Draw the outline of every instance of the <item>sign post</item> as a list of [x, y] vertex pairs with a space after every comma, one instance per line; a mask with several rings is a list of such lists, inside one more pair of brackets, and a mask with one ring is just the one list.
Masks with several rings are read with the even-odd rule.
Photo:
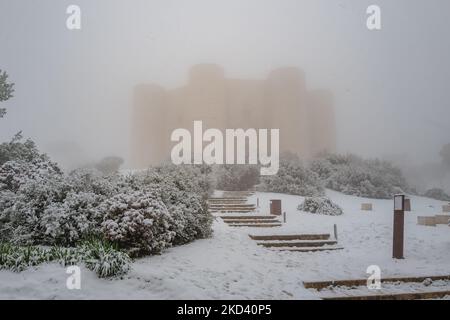
[[275, 200], [270, 200], [270, 214], [273, 215], [281, 216], [282, 214], [281, 200], [277, 200], [279, 199]]
[[404, 259], [404, 213], [405, 195], [394, 195], [394, 209], [393, 242], [393, 259]]

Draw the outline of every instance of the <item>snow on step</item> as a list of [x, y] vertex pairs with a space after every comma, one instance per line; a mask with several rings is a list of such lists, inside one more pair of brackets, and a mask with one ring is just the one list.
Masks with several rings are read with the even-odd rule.
[[299, 252], [313, 252], [324, 251], [341, 250], [345, 248], [338, 246], [331, 246], [317, 247], [313, 247], [274, 247], [268, 248], [269, 250], [276, 251], [280, 251]]
[[256, 244], [266, 247], [313, 247], [317, 248], [318, 247], [322, 247], [332, 245], [336, 245], [338, 241], [334, 240], [306, 240], [302, 241], [294, 240], [290, 240], [286, 241], [275, 241], [259, 242]]
[[257, 228], [255, 227], [262, 228], [280, 227], [282, 223], [249, 223], [245, 222], [247, 223], [230, 223], [229, 226], [236, 227], [252, 227]]
[[238, 197], [233, 198], [229, 197], [231, 198], [216, 197], [212, 197], [214, 198], [209, 198], [208, 201], [219, 201], [230, 202], [237, 201], [235, 202], [247, 201], [247, 199], [243, 197], [236, 198]]
[[371, 294], [363, 296], [353, 296], [353, 295], [333, 297], [323, 297], [322, 300], [417, 300], [432, 299], [445, 298], [450, 297], [450, 290], [445, 290], [441, 291], [431, 291], [417, 292], [409, 293], [409, 292], [390, 294]]
[[209, 208], [224, 209], [242, 209], [240, 208], [249, 209], [253, 209], [257, 208], [253, 205], [209, 205]]
[[[308, 289], [316, 289], [321, 290], [330, 287], [346, 287], [363, 286], [367, 284], [367, 279], [354, 279], [350, 280], [340, 280], [322, 281], [308, 282], [304, 282], [304, 287]], [[425, 276], [405, 277], [401, 277], [381, 278], [381, 284], [397, 283], [401, 282], [406, 283], [417, 283], [441, 281], [450, 281], [450, 275], [440, 275], [436, 276]]]
[[245, 224], [252, 223], [280, 223], [280, 221], [279, 220], [263, 219], [244, 219], [246, 220], [238, 219], [224, 219], [224, 222], [229, 223], [247, 223]]
[[262, 241], [267, 240], [271, 241], [276, 240], [287, 240], [285, 241], [294, 240], [326, 240], [330, 238], [330, 234], [298, 234], [296, 235], [249, 235], [250, 238], [254, 240], [258, 240]]
[[304, 282], [305, 288], [311, 289], [321, 298], [327, 300], [400, 300], [427, 299], [431, 299], [442, 298], [450, 295], [450, 276], [433, 276], [429, 277], [418, 277], [390, 278], [382, 279], [381, 289], [375, 290], [369, 290], [366, 285], [368, 279], [326, 281], [318, 282]]
[[273, 216], [265, 215], [267, 216], [263, 216], [245, 215], [246, 216], [239, 215], [233, 216], [235, 215], [230, 215], [226, 216], [219, 216], [220, 218], [225, 219], [238, 219], [242, 220], [251, 219], [270, 219], [272, 220], [276, 218]]
[[228, 213], [251, 213], [255, 210], [247, 209], [211, 209], [208, 211], [212, 212], [221, 213], [225, 214]]
[[226, 210], [247, 210], [254, 211], [255, 209], [256, 208], [246, 207], [237, 207], [239, 208], [231, 207], [219, 207], [221, 208], [215, 207], [210, 207], [208, 208], [212, 211], [217, 210], [215, 211]]

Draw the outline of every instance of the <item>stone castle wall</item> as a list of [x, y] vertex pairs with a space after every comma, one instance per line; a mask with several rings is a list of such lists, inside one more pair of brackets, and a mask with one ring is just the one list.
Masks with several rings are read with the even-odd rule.
[[275, 70], [264, 80], [246, 80], [226, 78], [222, 69], [214, 64], [195, 65], [190, 71], [188, 85], [172, 90], [167, 90], [156, 85], [140, 85], [135, 88], [132, 122], [132, 163], [135, 168], [142, 168], [168, 160], [173, 143], [169, 140], [172, 131], [177, 128], [185, 128], [192, 130], [194, 120], [202, 120], [204, 129], [213, 128], [224, 129], [251, 128], [280, 129], [280, 152], [289, 151], [305, 158], [311, 157], [320, 152], [327, 151], [331, 152], [335, 150], [335, 123], [332, 96], [329, 92], [323, 90], [307, 91], [304, 74], [297, 68], [283, 68]]

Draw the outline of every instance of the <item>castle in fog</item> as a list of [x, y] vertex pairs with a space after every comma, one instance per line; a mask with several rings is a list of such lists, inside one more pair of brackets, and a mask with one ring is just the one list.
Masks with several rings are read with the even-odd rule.
[[202, 120], [205, 128], [230, 129], [240, 128], [271, 129], [280, 129], [280, 152], [292, 152], [306, 159], [324, 151], [335, 151], [335, 123], [332, 96], [328, 91], [322, 90], [308, 91], [306, 87], [304, 74], [298, 68], [282, 68], [272, 71], [266, 79], [259, 80], [249, 79], [227, 79], [223, 71], [218, 65], [204, 64], [191, 67], [188, 83], [183, 87], [171, 90], [167, 90], [157, 85], [140, 85], [135, 88], [132, 116], [132, 145], [131, 156], [133, 168], [143, 168], [169, 160], [173, 142], [169, 139], [173, 130], [179, 128], [192, 129], [193, 121]]

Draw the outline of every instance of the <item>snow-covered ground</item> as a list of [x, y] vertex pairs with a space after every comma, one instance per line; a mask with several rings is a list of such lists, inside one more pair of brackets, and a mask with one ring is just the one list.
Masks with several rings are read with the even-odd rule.
[[[287, 214], [287, 223], [278, 229], [231, 228], [217, 218], [214, 224], [214, 236], [209, 239], [199, 240], [187, 245], [169, 249], [161, 255], [144, 258], [134, 262], [131, 272], [122, 279], [108, 280], [98, 279], [94, 273], [82, 267], [82, 290], [68, 290], [65, 285], [68, 275], [63, 267], [55, 264], [48, 264], [19, 273], [0, 271], [0, 299], [100, 299], [104, 298], [119, 299], [317, 299], [312, 292], [303, 288], [302, 281], [367, 278], [366, 270], [369, 265], [379, 265], [383, 277], [418, 275], [422, 276], [450, 274], [450, 227], [443, 225], [435, 227], [417, 226], [417, 215], [435, 215], [441, 212], [443, 202], [420, 197], [411, 196], [412, 212], [405, 213], [405, 260], [392, 260], [392, 239], [393, 205], [392, 200], [378, 200], [358, 198], [327, 190], [327, 195], [345, 211], [343, 216], [324, 216], [299, 212], [296, 208], [302, 201], [303, 197], [266, 193], [257, 193], [249, 198], [249, 203], [255, 203], [259, 197], [260, 214], [269, 214], [269, 199], [281, 199], [283, 209]], [[333, 224], [338, 226], [339, 246], [343, 246], [344, 250], [305, 253], [293, 252], [279, 252], [260, 247], [247, 234], [264, 234], [333, 233]], [[364, 202], [374, 203], [374, 211], [360, 211], [360, 205]]]

